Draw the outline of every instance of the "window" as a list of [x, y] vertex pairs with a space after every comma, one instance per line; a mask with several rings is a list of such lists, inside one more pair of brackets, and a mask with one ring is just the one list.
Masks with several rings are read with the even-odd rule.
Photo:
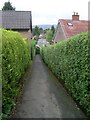
[[73, 24], [69, 22], [69, 23], [66, 24], [69, 26], [73, 26]]

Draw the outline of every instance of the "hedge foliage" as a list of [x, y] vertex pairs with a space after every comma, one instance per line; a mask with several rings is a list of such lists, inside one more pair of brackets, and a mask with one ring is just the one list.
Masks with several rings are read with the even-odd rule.
[[2, 30], [2, 89], [3, 93], [2, 100], [3, 104], [2, 111], [4, 116], [6, 116], [10, 113], [12, 109], [15, 104], [16, 98], [19, 92], [20, 80], [21, 77], [23, 73], [24, 73], [31, 61], [30, 50], [30, 45], [28, 41], [27, 40], [22, 38], [18, 32], [9, 31], [2, 29], [0, 29], [1, 32]]
[[32, 61], [33, 59], [36, 54], [36, 44], [37, 44], [36, 40], [31, 40], [31, 57]]
[[0, 120], [1, 118], [2, 114], [1, 116], [2, 108], [2, 31], [0, 31]]
[[85, 32], [77, 35], [69, 39], [63, 41], [57, 44], [47, 47], [42, 48], [42, 51], [41, 49], [42, 56], [45, 62], [52, 71], [58, 78], [62, 83], [63, 81], [64, 85], [73, 97], [85, 111], [88, 116], [90, 116], [90, 34], [87, 33], [89, 32]]

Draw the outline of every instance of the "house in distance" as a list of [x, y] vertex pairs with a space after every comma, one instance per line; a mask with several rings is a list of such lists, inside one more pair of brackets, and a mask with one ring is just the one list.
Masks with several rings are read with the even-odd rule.
[[0, 11], [2, 13], [0, 14], [2, 18], [2, 26], [0, 26], [0, 27], [4, 28], [8, 30], [18, 31], [22, 36], [22, 37], [30, 39], [32, 36], [31, 32], [32, 34], [32, 18], [31, 11], [19, 11], [10, 10], [6, 11]]
[[72, 19], [60, 19], [59, 18], [58, 23], [55, 35], [54, 36], [54, 43], [61, 42], [59, 41], [64, 40], [73, 36], [82, 32], [84, 32], [88, 31], [88, 21], [84, 20], [79, 20], [80, 15], [79, 17], [78, 13], [74, 12], [73, 16], [72, 14]]

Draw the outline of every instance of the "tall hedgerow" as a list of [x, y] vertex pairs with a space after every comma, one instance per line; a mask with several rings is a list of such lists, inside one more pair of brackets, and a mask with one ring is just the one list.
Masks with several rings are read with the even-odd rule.
[[26, 67], [27, 68], [31, 61], [30, 48], [30, 46], [27, 40], [22, 38], [18, 32], [9, 31], [2, 29], [0, 29], [1, 32], [2, 30], [2, 89], [3, 93], [2, 100], [3, 104], [2, 104], [3, 106], [2, 107], [3, 117], [7, 117], [10, 113], [12, 109], [15, 104], [16, 98], [19, 92], [20, 80], [20, 79], [22, 75], [25, 71]]
[[49, 67], [52, 71], [58, 78], [60, 81], [62, 78], [62, 82], [63, 82], [65, 86], [73, 97], [85, 111], [88, 116], [90, 116], [90, 33], [86, 32], [77, 35], [72, 38], [65, 40], [59, 43], [48, 47], [44, 47], [42, 50], [42, 56], [45, 62]]
[[35, 40], [31, 40], [30, 44], [31, 42], [31, 59], [33, 60], [34, 57], [36, 53], [36, 47], [37, 41]]
[[0, 31], [0, 120], [1, 118], [2, 106], [2, 31]]

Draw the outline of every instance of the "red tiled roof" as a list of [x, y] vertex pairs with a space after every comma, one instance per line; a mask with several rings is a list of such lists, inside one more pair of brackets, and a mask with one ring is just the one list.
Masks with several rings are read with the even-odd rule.
[[[69, 38], [73, 36], [82, 32], [88, 31], [88, 21], [82, 20], [77, 21], [62, 19], [59, 20], [59, 21], [62, 28], [63, 28], [65, 35], [66, 38]], [[70, 25], [68, 25], [69, 22]]]

